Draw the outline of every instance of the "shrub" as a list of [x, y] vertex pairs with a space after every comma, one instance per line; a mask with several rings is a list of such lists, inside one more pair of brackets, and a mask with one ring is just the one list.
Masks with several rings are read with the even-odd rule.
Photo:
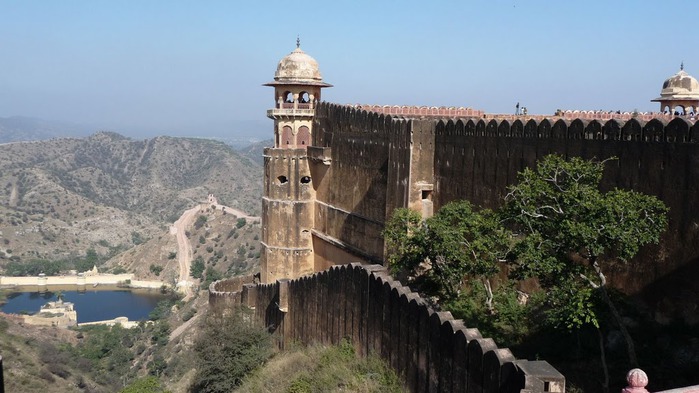
[[157, 276], [159, 276], [163, 269], [163, 268], [164, 267], [152, 264], [151, 264], [149, 269], [150, 269], [151, 272]]
[[190, 275], [194, 278], [201, 279], [204, 271], [205, 269], [205, 265], [202, 257], [198, 256], [194, 261], [194, 263], [193, 263], [190, 271]]
[[197, 312], [198, 311], [194, 308], [189, 308], [188, 310], [184, 312], [182, 316], [182, 320], [186, 322], [187, 321], [191, 319]]
[[206, 216], [202, 215], [200, 215], [197, 219], [194, 224], [194, 226], [196, 229], [200, 229], [208, 220]]
[[119, 393], [166, 393], [159, 380], [154, 376], [148, 376], [139, 379], [135, 381], [120, 391]]
[[243, 377], [259, 366], [272, 355], [272, 338], [263, 326], [256, 323], [249, 309], [237, 308], [231, 312], [215, 309], [208, 312], [204, 320], [202, 331], [195, 344], [194, 349], [198, 358], [198, 370], [193, 382], [192, 391], [204, 393], [227, 392], [232, 390], [241, 384]]

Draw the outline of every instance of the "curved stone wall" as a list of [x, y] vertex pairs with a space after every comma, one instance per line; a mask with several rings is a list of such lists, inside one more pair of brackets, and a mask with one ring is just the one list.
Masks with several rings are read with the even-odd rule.
[[254, 282], [254, 275], [246, 275], [212, 282], [209, 287], [209, 305], [228, 305], [239, 304], [242, 298], [240, 298], [243, 286]]
[[486, 392], [519, 391], [523, 389], [534, 392], [564, 391], [565, 379], [545, 361], [532, 362], [516, 359], [508, 349], [498, 347], [492, 339], [482, 337], [478, 329], [468, 327], [464, 321], [454, 319], [449, 312], [436, 312], [418, 295], [389, 276], [383, 266], [352, 264], [332, 267], [328, 270], [293, 280], [280, 280], [273, 284], [243, 285], [240, 300], [244, 304], [254, 308], [256, 317], [280, 337], [280, 347], [294, 342], [332, 344], [337, 344], [346, 338], [350, 339], [358, 354], [363, 356], [372, 353], [379, 354], [403, 379], [410, 392], [436, 391], [451, 392], [475, 391]]

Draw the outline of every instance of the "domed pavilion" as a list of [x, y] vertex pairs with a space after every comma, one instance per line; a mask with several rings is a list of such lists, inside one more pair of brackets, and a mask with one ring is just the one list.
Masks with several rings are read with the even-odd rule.
[[310, 143], [312, 130], [312, 121], [316, 103], [320, 101], [321, 89], [333, 86], [323, 81], [317, 61], [302, 50], [297, 38], [297, 48], [279, 61], [273, 82], [264, 84], [275, 88], [275, 108], [267, 111], [268, 117], [275, 120], [275, 148], [304, 148]]
[[679, 72], [665, 80], [659, 97], [650, 101], [655, 102], [660, 102], [660, 112], [673, 113], [679, 115], [696, 114], [699, 107], [699, 81], [684, 71], [684, 65], [682, 64]]

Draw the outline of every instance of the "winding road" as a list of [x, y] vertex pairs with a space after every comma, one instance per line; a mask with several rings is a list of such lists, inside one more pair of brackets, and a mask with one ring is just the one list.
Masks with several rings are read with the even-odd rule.
[[180, 271], [176, 289], [185, 294], [184, 301], [189, 300], [193, 294], [192, 288], [193, 282], [189, 281], [192, 258], [192, 247], [186, 235], [186, 230], [192, 226], [199, 212], [209, 207], [213, 207], [217, 210], [223, 210], [227, 213], [232, 214], [239, 218], [244, 218], [247, 220], [259, 220], [259, 217], [251, 216], [240, 210], [218, 204], [202, 203], [184, 212], [180, 218], [170, 227], [170, 234], [175, 235], [177, 239], [178, 247], [178, 260]]

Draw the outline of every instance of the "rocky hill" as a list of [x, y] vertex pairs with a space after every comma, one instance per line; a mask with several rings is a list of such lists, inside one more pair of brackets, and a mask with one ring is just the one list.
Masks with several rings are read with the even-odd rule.
[[263, 141], [257, 142], [237, 150], [241, 154], [254, 162], [260, 165], [264, 165], [263, 153], [264, 147], [270, 147], [274, 146], [274, 139], [268, 139]]
[[[259, 262], [261, 247], [259, 242], [261, 231], [259, 218], [243, 218], [203, 203], [196, 214], [197, 219], [185, 232], [192, 249], [192, 275], [188, 279], [196, 287], [205, 290], [210, 282], [221, 278], [250, 273], [259, 267]], [[162, 230], [147, 241], [115, 256], [105, 263], [104, 270], [133, 272], [141, 279], [160, 280], [175, 284], [180, 272], [178, 262], [178, 246], [176, 238], [169, 230]]]
[[99, 255], [113, 255], [162, 235], [169, 225], [187, 209], [206, 199], [208, 194], [214, 194], [220, 203], [259, 216], [262, 181], [262, 168], [222, 143], [203, 139], [161, 137], [145, 140], [133, 140], [114, 133], [99, 133], [83, 139], [58, 139], [34, 142], [19, 142], [0, 145], [0, 260], [22, 260], [34, 258], [56, 259], [85, 254], [88, 249], [95, 249]]

